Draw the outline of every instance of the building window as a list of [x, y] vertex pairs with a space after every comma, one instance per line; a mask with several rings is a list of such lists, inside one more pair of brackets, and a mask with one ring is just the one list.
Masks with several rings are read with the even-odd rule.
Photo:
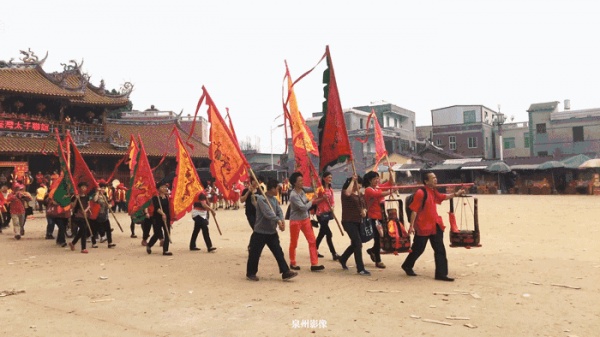
[[436, 146], [440, 147], [444, 144], [442, 144], [442, 140], [438, 138], [437, 140], [436, 138]]
[[456, 150], [456, 137], [454, 136], [449, 136], [449, 149], [452, 150]]
[[579, 127], [574, 127], [572, 128], [573, 136], [573, 142], [583, 142], [584, 140], [584, 135], [583, 126], [577, 126]]
[[524, 133], [524, 147], [526, 148], [530, 148], [530, 141], [529, 132], [525, 132], [527, 133]]
[[515, 140], [515, 138], [513, 137], [508, 137], [503, 139], [504, 147], [506, 149], [511, 149], [516, 147]]
[[544, 157], [548, 156], [548, 152], [546, 151], [539, 151], [538, 154], [539, 157]]
[[468, 140], [468, 148], [477, 148], [477, 138], [475, 137], [469, 137]]
[[476, 111], [474, 110], [470, 110], [468, 111], [463, 111], [463, 116], [464, 124], [473, 123], [477, 122], [476, 121]]
[[546, 124], [544, 123], [539, 123], [541, 124], [536, 124], [536, 130], [537, 134], [545, 134], [546, 132]]
[[386, 116], [386, 127], [390, 127], [391, 126], [390, 123], [390, 117], [388, 116]]
[[362, 118], [360, 118], [359, 123], [360, 126], [359, 129], [364, 129], [364, 119]]

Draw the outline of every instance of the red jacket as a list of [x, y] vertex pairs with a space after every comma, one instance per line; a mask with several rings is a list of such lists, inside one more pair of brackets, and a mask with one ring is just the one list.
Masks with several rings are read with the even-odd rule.
[[442, 231], [445, 229], [442, 218], [437, 213], [437, 204], [441, 204], [442, 201], [446, 199], [446, 195], [425, 186], [427, 193], [427, 197], [423, 209], [420, 208], [423, 202], [424, 194], [423, 190], [419, 189], [415, 194], [413, 201], [409, 206], [412, 211], [417, 213], [414, 226], [417, 235], [422, 236], [428, 236], [435, 235], [437, 231], [436, 224], [439, 225]]
[[381, 190], [376, 189], [369, 187], [365, 189], [364, 196], [367, 208], [367, 217], [371, 219], [375, 219], [382, 220], [383, 218], [382, 216], [380, 203], [384, 201], [384, 197]]

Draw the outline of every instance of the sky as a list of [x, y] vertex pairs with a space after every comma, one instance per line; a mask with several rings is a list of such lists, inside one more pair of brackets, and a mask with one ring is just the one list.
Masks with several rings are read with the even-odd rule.
[[[29, 0], [26, 5], [13, 1], [3, 5], [0, 14], [0, 60], [19, 59], [21, 50], [32, 49], [40, 57], [49, 53], [44, 69], [48, 72], [59, 71], [70, 60], [84, 61], [83, 71], [91, 75], [91, 84], [98, 85], [103, 78], [107, 89], [118, 88], [128, 80], [135, 86], [130, 98], [136, 111], [155, 105], [157, 109], [194, 114], [203, 84], [224, 116], [228, 106], [239, 140], [260, 141], [260, 152], [271, 152], [271, 134], [275, 153], [284, 152], [284, 134], [280, 123], [283, 78], [287, 59], [292, 77], [297, 77], [315, 65], [329, 44], [343, 109], [385, 101], [415, 112], [417, 126], [431, 125], [431, 110], [447, 106], [469, 104], [481, 105], [514, 117], [514, 121], [527, 121], [527, 108], [533, 103], [559, 101], [561, 111], [566, 98], [574, 109], [599, 108], [600, 57], [598, 7], [592, 0], [508, 0], [338, 1], [201, 1], [124, 1], [106, 0], [99, 2]], [[326, 64], [321, 63], [316, 70], [297, 84], [295, 89], [300, 110], [306, 119], [322, 109], [322, 73]], [[198, 113], [206, 118], [206, 108]]]

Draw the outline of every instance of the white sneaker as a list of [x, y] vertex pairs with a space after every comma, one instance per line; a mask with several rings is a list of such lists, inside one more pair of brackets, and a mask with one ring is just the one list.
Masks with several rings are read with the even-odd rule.
[[104, 236], [100, 238], [100, 243], [103, 243], [107, 241], [107, 237], [105, 236]]

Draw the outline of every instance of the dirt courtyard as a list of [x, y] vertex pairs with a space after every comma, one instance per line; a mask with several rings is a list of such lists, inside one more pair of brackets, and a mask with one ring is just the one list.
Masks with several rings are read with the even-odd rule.
[[[600, 228], [600, 198], [589, 196], [478, 195], [482, 247], [474, 249], [450, 248], [447, 231], [445, 235], [450, 274], [456, 282], [434, 281], [433, 251], [429, 245], [414, 268], [419, 277], [407, 277], [399, 267], [407, 254], [381, 256], [387, 269], [377, 269], [366, 254], [362, 255], [371, 277], [357, 276], [353, 257], [347, 262], [351, 270], [345, 271], [333, 260], [324, 240], [319, 251], [326, 257], [319, 260], [327, 268], [322, 272], [310, 272], [307, 243], [301, 234], [298, 249], [299, 276], [288, 282], [282, 281], [275, 261], [268, 249], [264, 249], [259, 266], [259, 283], [245, 280], [248, 242], [251, 232], [242, 210], [219, 210], [216, 216], [224, 235], [219, 235], [211, 218], [210, 234], [217, 251], [208, 253], [200, 234], [197, 242], [202, 251], [189, 251], [189, 242], [193, 224], [190, 214], [173, 226], [172, 256], [162, 256], [158, 246], [150, 256], [141, 245], [141, 229], [136, 225], [137, 239], [130, 238], [128, 217], [122, 212], [117, 215], [124, 232], [120, 231], [113, 219], [115, 249], [109, 250], [105, 243], [85, 254], [57, 246], [54, 241], [44, 239], [46, 219], [37, 213], [26, 225], [26, 234], [19, 242], [12, 237], [12, 226], [0, 235], [0, 316], [3, 322], [0, 336], [566, 336], [597, 336], [600, 332], [600, 246], [597, 242]], [[347, 235], [341, 236], [334, 221], [330, 223], [337, 252], [341, 254], [350, 243]], [[288, 263], [289, 232], [287, 228], [279, 237]], [[448, 201], [438, 209], [447, 225]], [[342, 211], [338, 206], [335, 213], [340, 217]]]

